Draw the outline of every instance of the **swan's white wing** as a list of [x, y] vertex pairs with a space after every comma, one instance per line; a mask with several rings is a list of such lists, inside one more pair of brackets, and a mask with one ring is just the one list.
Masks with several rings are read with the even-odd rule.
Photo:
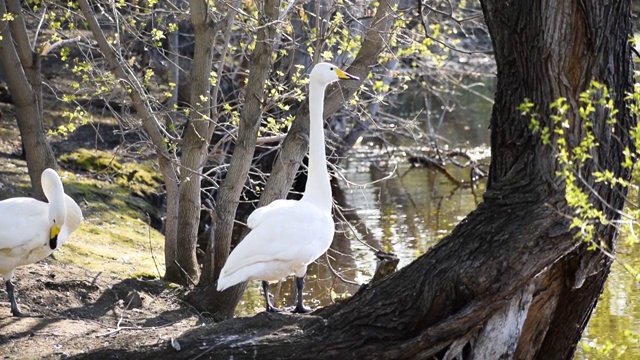
[[49, 245], [50, 225], [48, 215], [48, 204], [29, 198], [13, 198], [0, 202], [0, 275], [6, 280], [11, 279], [15, 267], [36, 262], [48, 256], [52, 251]]
[[48, 213], [48, 204], [31, 198], [14, 198], [0, 201], [0, 249], [8, 249], [20, 246], [28, 248], [35, 247], [41, 245], [48, 244], [50, 228]]
[[273, 201], [269, 205], [261, 207], [253, 211], [250, 215], [247, 220], [247, 226], [251, 229], [255, 228], [266, 219], [273, 215], [277, 216], [278, 212], [287, 207], [296, 205], [297, 201], [293, 200], [278, 199]]
[[258, 224], [232, 252], [221, 272], [219, 288], [223, 282], [226, 287], [251, 278], [269, 280], [283, 278], [295, 271], [306, 266], [325, 252], [330, 245], [333, 238], [334, 230], [333, 222], [330, 215], [322, 212], [312, 204], [295, 201], [286, 201], [260, 215]]

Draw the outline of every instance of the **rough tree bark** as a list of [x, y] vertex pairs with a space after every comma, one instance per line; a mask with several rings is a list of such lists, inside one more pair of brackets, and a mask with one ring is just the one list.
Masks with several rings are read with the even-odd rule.
[[[31, 48], [20, 0], [8, 0], [5, 5], [4, 0], [0, 5], [0, 65], [6, 75], [9, 89], [16, 108], [16, 116], [26, 157], [28, 170], [34, 194], [44, 200], [44, 195], [40, 182], [41, 172], [47, 168], [56, 168], [56, 161], [52, 150], [46, 138], [43, 123], [42, 81], [40, 69], [41, 62], [40, 55]], [[15, 19], [9, 21], [5, 20], [5, 15], [9, 12]]]
[[[506, 3], [496, 0], [484, 0], [482, 5], [494, 44], [498, 73], [496, 99], [491, 120], [492, 162], [484, 201], [435, 247], [408, 266], [380, 281], [363, 287], [347, 301], [319, 310], [308, 316], [263, 313], [251, 318], [236, 319], [216, 325], [193, 329], [179, 338], [182, 352], [170, 351], [165, 344], [127, 351], [110, 349], [93, 354], [94, 358], [122, 355], [153, 359], [169, 358], [234, 359], [264, 358], [293, 359], [571, 359], [608, 275], [611, 259], [600, 251], [592, 251], [569, 230], [571, 210], [565, 201], [565, 183], [555, 175], [558, 166], [550, 148], [529, 130], [530, 119], [516, 109], [527, 97], [539, 106], [540, 121], [550, 126], [548, 105], [562, 95], [573, 107], [569, 113], [568, 143], [572, 146], [584, 135], [584, 122], [577, 114], [578, 95], [594, 80], [607, 85], [617, 110], [615, 125], [606, 122], [610, 109], [598, 106], [590, 118], [598, 145], [582, 169], [584, 184], [591, 187], [593, 204], [604, 212], [609, 220], [617, 220], [625, 201], [625, 190], [594, 182], [591, 171], [608, 169], [621, 178], [629, 179], [629, 172], [621, 166], [624, 147], [632, 147], [627, 130], [634, 124], [624, 94], [632, 90], [629, 1], [573, 0], [516, 2]], [[599, 225], [595, 230], [596, 238], [615, 250], [616, 227]]]

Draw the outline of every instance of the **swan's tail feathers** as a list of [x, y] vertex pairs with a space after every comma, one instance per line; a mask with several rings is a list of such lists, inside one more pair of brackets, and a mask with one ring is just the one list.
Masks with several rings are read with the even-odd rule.
[[232, 286], [227, 282], [229, 281], [224, 281], [227, 279], [219, 278], [217, 284], [217, 291], [220, 292], [226, 289], [230, 286]]
[[230, 275], [232, 276], [225, 276], [225, 274], [221, 274], [218, 280], [217, 285], [217, 291], [222, 291], [241, 282], [247, 279], [241, 279], [236, 276]]

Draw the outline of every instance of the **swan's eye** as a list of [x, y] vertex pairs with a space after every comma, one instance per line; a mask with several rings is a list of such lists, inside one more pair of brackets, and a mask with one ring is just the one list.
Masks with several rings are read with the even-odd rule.
[[56, 221], [57, 220], [53, 219], [54, 225]]
[[336, 70], [332, 67], [329, 69], [332, 71]]

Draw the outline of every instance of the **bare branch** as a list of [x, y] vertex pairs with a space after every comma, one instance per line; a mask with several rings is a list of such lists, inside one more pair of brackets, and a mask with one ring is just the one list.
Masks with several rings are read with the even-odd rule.
[[33, 40], [32, 49], [34, 49], [35, 51], [37, 44], [37, 39], [41, 28], [44, 22], [45, 17], [47, 10], [47, 4], [45, 3], [44, 5], [43, 12], [36, 30], [34, 35]]
[[288, 15], [291, 10], [296, 4], [299, 1], [297, 0], [291, 0], [287, 6], [280, 15], [278, 19], [278, 21], [283, 21]]
[[25, 67], [32, 67], [34, 64], [34, 54], [32, 49], [31, 49], [26, 26], [20, 0], [7, 0], [8, 10], [16, 17], [10, 22], [10, 26], [20, 59]]
[[488, 53], [492, 53], [494, 50], [488, 51], [470, 51], [457, 48], [441, 40], [436, 38], [429, 35], [428, 27], [426, 22], [426, 18], [423, 11], [423, 6], [427, 8], [429, 11], [446, 16], [459, 25], [461, 25], [462, 22], [471, 20], [482, 16], [476, 16], [472, 17], [462, 20], [458, 20], [453, 17], [452, 13], [447, 13], [436, 9], [426, 4], [422, 4], [422, 0], [418, 0], [418, 6], [417, 6], [422, 26], [426, 37], [442, 45], [451, 50], [462, 53], [467, 54]]
[[40, 53], [41, 56], [45, 56], [47, 55], [59, 47], [66, 46], [66, 45], [79, 42], [81, 39], [80, 35], [77, 37], [58, 41], [51, 45], [48, 44], [50, 43], [46, 43]]
[[331, 260], [330, 262], [331, 257], [329, 255], [327, 251], [325, 254], [325, 259], [329, 269], [333, 275], [343, 282], [348, 284], [357, 285], [359, 286], [363, 284], [361, 284], [357, 282], [349, 280], [344, 277], [331, 265]]
[[[220, 55], [220, 60], [218, 64], [217, 79], [215, 86], [211, 93], [212, 94], [211, 99], [212, 117], [217, 120], [217, 104], [218, 94], [220, 90], [220, 85], [223, 74], [226, 57], [230, 42], [234, 20], [238, 12], [237, 10], [240, 5], [240, 0], [234, 0], [234, 3], [227, 6], [229, 10], [225, 19], [226, 27], [224, 35], [224, 43], [222, 51]], [[207, 133], [207, 142], [212, 137], [215, 127], [216, 126], [210, 126]]]
[[265, 143], [279, 142], [283, 141], [286, 137], [287, 134], [282, 134], [278, 135], [265, 137], [261, 137], [257, 138], [256, 143], [258, 145], [267, 144]]

